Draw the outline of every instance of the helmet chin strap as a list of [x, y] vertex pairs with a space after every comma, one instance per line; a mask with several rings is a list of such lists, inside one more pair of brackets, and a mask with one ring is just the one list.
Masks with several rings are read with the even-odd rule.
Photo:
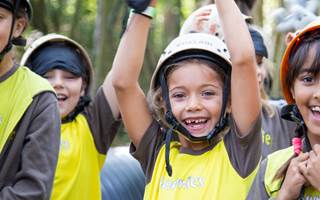
[[16, 0], [16, 2], [13, 6], [12, 9], [13, 9], [12, 11], [13, 15], [12, 20], [10, 32], [7, 44], [4, 49], [0, 52], [0, 62], [1, 62], [6, 54], [12, 49], [13, 45], [12, 37], [14, 29], [14, 27], [18, 11], [18, 10], [20, 6], [20, 0]]

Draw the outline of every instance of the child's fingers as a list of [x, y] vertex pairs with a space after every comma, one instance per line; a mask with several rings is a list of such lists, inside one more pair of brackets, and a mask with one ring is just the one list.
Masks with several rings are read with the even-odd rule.
[[315, 170], [317, 168], [319, 168], [320, 159], [319, 155], [318, 157], [314, 151], [310, 151], [310, 158], [308, 160], [307, 165], [307, 169], [308, 171]]
[[197, 23], [198, 22], [208, 21], [209, 20], [209, 16], [198, 16], [196, 19]]
[[196, 14], [195, 17], [202, 16], [209, 16], [211, 13], [212, 9], [208, 8], [210, 9], [206, 9], [201, 12]]
[[302, 162], [308, 160], [309, 158], [309, 152], [305, 152], [307, 153], [300, 153], [299, 156], [294, 159], [295, 160], [298, 162]]
[[319, 169], [320, 163], [320, 156], [315, 153], [315, 151], [310, 151], [309, 155], [310, 155], [308, 160], [307, 161], [306, 168], [304, 168], [302, 172], [303, 174], [311, 185], [318, 190], [320, 190], [320, 167]]
[[308, 168], [307, 170], [307, 161], [308, 163], [307, 159], [306, 161], [301, 162], [298, 164], [299, 172], [305, 176], [306, 176]]
[[315, 151], [311, 150], [313, 151], [310, 151], [309, 156], [310, 154], [309, 158], [310, 157], [309, 159], [311, 162], [317, 159], [317, 155]]
[[320, 156], [320, 144], [315, 144], [313, 147], [313, 152], [317, 155], [315, 156]]

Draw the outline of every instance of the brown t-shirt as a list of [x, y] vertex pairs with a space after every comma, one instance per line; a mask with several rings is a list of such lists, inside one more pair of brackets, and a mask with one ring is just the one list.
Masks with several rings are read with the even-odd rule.
[[92, 134], [93, 136], [96, 147], [99, 153], [106, 154], [108, 149], [109, 149], [121, 123], [119, 119], [114, 118], [110, 107], [102, 88], [99, 88], [96, 95], [90, 105], [86, 107], [83, 113], [87, 120]]
[[270, 117], [266, 110], [263, 108], [261, 113], [262, 125], [262, 158], [264, 158], [268, 155], [278, 150], [286, 148], [292, 145], [291, 141], [294, 136], [296, 125], [295, 123], [281, 118], [281, 108], [277, 106], [273, 105], [269, 105], [272, 107], [270, 108], [274, 110], [274, 115]]
[[[261, 152], [261, 132], [260, 134], [261, 126], [261, 122], [260, 117], [252, 127], [251, 131], [247, 136], [243, 137], [239, 137], [238, 130], [235, 123], [231, 117], [229, 120], [230, 129], [223, 138], [229, 159], [233, 167], [241, 177], [245, 177], [249, 175], [257, 166], [260, 160]], [[158, 154], [161, 148], [165, 143], [165, 132], [164, 130], [157, 121], [153, 121], [149, 128], [148, 128], [137, 149], [135, 147], [131, 142], [130, 153], [139, 161], [146, 176], [147, 180], [147, 185], [150, 181], [152, 176], [155, 163], [157, 159]], [[180, 148], [180, 154], [187, 154], [196, 156], [212, 150], [215, 146], [213, 145], [199, 151], [195, 151], [188, 149]], [[174, 166], [172, 166], [172, 167], [174, 171]]]

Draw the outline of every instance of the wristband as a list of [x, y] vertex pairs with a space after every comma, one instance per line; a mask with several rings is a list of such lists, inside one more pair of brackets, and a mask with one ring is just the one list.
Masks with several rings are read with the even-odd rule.
[[148, 7], [143, 11], [140, 12], [132, 9], [131, 11], [134, 13], [140, 14], [150, 19], [152, 19], [156, 17], [156, 9], [153, 7], [150, 6]]

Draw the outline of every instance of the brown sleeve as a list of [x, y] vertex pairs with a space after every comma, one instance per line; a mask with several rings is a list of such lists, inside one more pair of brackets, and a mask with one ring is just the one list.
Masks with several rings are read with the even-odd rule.
[[262, 161], [260, 165], [259, 170], [253, 183], [246, 199], [249, 200], [268, 200], [269, 198], [268, 194], [265, 188], [265, 185], [264, 180], [267, 163], [267, 159], [266, 159]]
[[92, 133], [97, 150], [102, 154], [106, 154], [107, 150], [109, 149], [116, 134], [119, 128], [121, 121], [114, 118], [111, 109], [107, 100], [105, 96], [102, 88], [100, 87], [95, 97], [88, 107], [85, 108], [84, 115], [85, 115]]
[[258, 165], [261, 158], [261, 147], [262, 143], [261, 134], [261, 119], [260, 114], [258, 118], [253, 125], [251, 129], [249, 134], [243, 137], [240, 137], [239, 131], [236, 125], [234, 120], [230, 117], [230, 131], [224, 138], [224, 140], [228, 154], [230, 160], [234, 168], [240, 176], [244, 178], [251, 174], [251, 173]]
[[130, 152], [133, 156], [135, 158], [139, 161], [147, 179], [147, 183], [150, 182], [152, 175], [155, 163], [159, 152], [162, 146], [164, 145], [165, 141], [165, 134], [161, 128], [159, 123], [158, 122], [154, 120], [150, 125], [146, 132], [145, 133], [139, 145], [140, 146], [136, 148], [131, 142], [130, 146]]
[[5, 183], [0, 192], [0, 200], [11, 200], [15, 199], [34, 200], [36, 199], [49, 200], [51, 193], [53, 182], [54, 174], [56, 167], [60, 141], [60, 116], [55, 95], [50, 92], [43, 92], [35, 97], [32, 103], [24, 114], [19, 123], [15, 129], [16, 133], [12, 144], [9, 148], [6, 158], [2, 167], [0, 180]]
[[296, 124], [293, 122], [285, 120], [281, 118], [281, 109], [279, 106], [269, 105], [270, 107], [274, 112], [272, 116], [270, 116], [270, 115], [264, 107], [262, 110], [262, 114], [261, 112], [262, 120], [262, 154], [262, 158], [264, 158], [268, 155], [278, 150], [286, 148], [292, 145], [291, 141], [295, 134]]

